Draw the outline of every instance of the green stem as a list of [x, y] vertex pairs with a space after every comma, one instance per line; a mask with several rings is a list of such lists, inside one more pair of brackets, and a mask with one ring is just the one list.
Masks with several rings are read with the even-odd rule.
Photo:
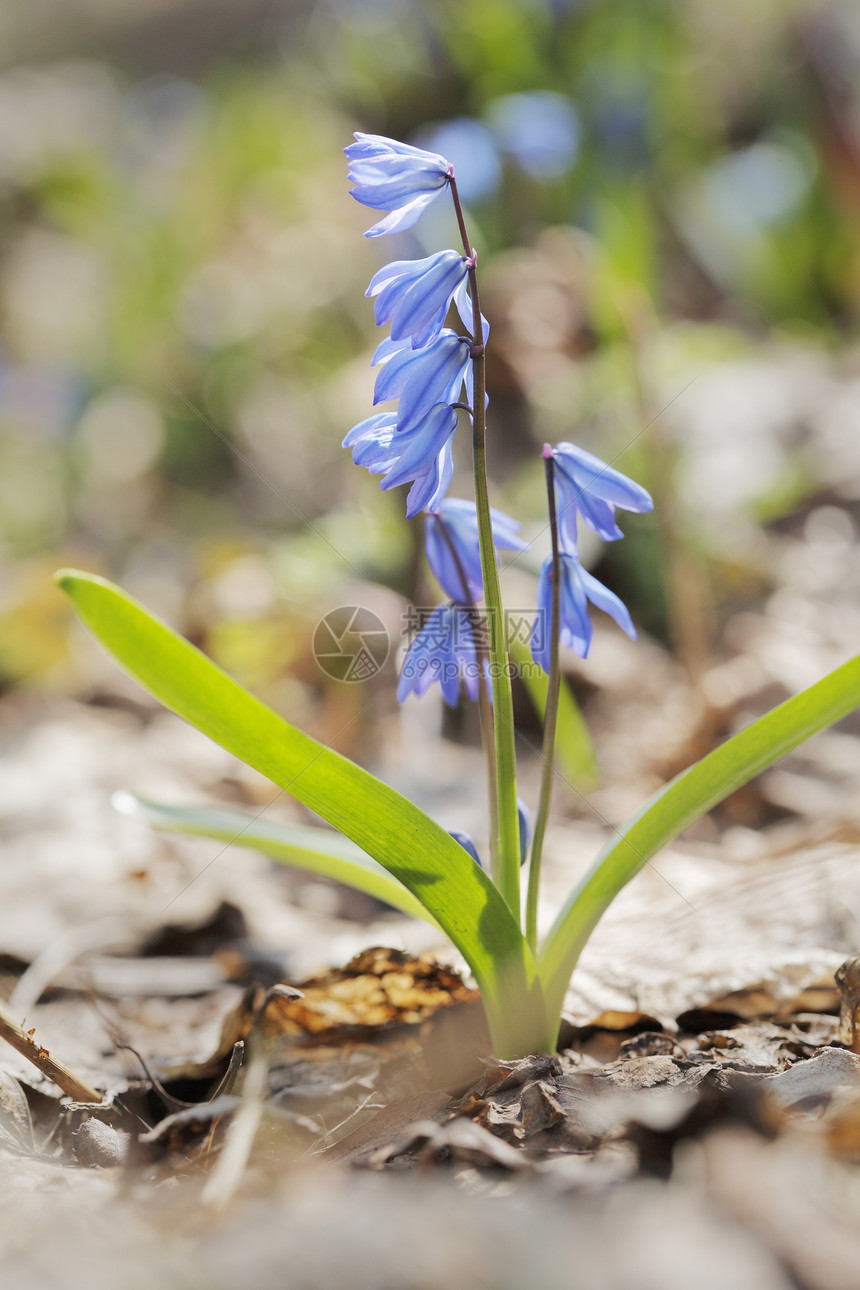
[[551, 587], [552, 591], [550, 634], [550, 667], [544, 717], [541, 780], [539, 802], [535, 823], [529, 870], [526, 915], [526, 936], [533, 951], [537, 944], [537, 920], [541, 862], [544, 838], [551, 805], [554, 774], [554, 763], [560, 684], [559, 632], [560, 624], [560, 566], [558, 528], [554, 484], [554, 462], [550, 446], [545, 444], [544, 451], [552, 548]]
[[493, 540], [486, 465], [485, 352], [475, 256], [470, 244], [455, 181], [451, 174], [450, 185], [456, 214], [468, 265], [473, 317], [471, 350], [474, 384], [473, 411], [473, 453], [475, 497], [488, 632], [489, 654], [494, 699], [493, 724], [495, 750], [497, 811], [495, 828], [491, 827], [491, 835], [498, 859], [493, 874], [494, 880], [515, 918], [520, 921], [520, 858], [516, 779], [515, 734], [512, 697], [501, 590]]

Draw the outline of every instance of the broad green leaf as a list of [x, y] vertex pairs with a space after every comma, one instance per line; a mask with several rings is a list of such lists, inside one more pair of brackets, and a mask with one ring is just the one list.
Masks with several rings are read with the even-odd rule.
[[497, 1053], [525, 1052], [546, 1045], [547, 1026], [533, 959], [516, 920], [490, 879], [449, 834], [404, 797], [361, 768], [284, 721], [245, 690], [202, 653], [115, 586], [93, 575], [66, 570], [56, 576], [85, 625], [133, 678], [170, 709], [305, 804], [367, 852], [419, 899], [470, 965], [479, 986]]
[[[558, 767], [574, 789], [586, 793], [595, 788], [600, 780], [594, 748], [588, 728], [569, 686], [562, 677], [560, 689], [556, 736], [556, 761]], [[535, 710], [542, 718], [545, 711], [549, 677], [540, 669], [533, 674], [534, 663], [528, 646], [517, 640], [510, 645], [511, 658], [519, 668], [528, 693]]]
[[112, 802], [117, 810], [136, 817], [155, 828], [211, 838], [259, 851], [276, 860], [339, 881], [391, 905], [410, 915], [434, 922], [427, 910], [416, 897], [359, 847], [341, 834], [320, 828], [275, 822], [243, 812], [211, 807], [166, 806], [139, 799], [126, 792], [115, 793]]
[[847, 715], [860, 704], [860, 656], [856, 657], [745, 728], [661, 789], [603, 851], [563, 907], [547, 937], [539, 959], [539, 969], [550, 1016], [560, 1011], [567, 985], [580, 953], [596, 924], [622, 887], [665, 845], [706, 812], [803, 741]]

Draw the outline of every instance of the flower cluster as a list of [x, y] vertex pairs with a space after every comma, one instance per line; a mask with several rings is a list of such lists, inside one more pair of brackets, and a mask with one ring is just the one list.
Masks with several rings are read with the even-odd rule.
[[[475, 282], [475, 257], [464, 237], [464, 254], [448, 249], [420, 259], [392, 261], [374, 275], [366, 293], [373, 301], [377, 324], [390, 326], [390, 335], [379, 344], [371, 362], [376, 370], [374, 405], [397, 402], [397, 410], [377, 412], [351, 428], [343, 442], [357, 463], [380, 477], [383, 490], [410, 484], [406, 505], [407, 519], [424, 512], [427, 561], [450, 602], [436, 609], [409, 645], [398, 687], [398, 699], [422, 694], [438, 680], [446, 703], [456, 704], [462, 683], [471, 699], [477, 698], [482, 683], [492, 697], [485, 645], [475, 637], [475, 609], [484, 592], [475, 503], [446, 497], [453, 473], [452, 443], [458, 424], [458, 408], [474, 409], [472, 357], [486, 345], [488, 326], [480, 317], [481, 338], [474, 337], [479, 323], [469, 289]], [[577, 516], [608, 542], [623, 536], [615, 520], [616, 508], [645, 512], [653, 506], [648, 492], [603, 461], [567, 442], [545, 451], [552, 458], [559, 535], [560, 640], [585, 657], [592, 637], [589, 603], [607, 612], [631, 637], [636, 634], [626, 608], [619, 599], [579, 565], [577, 543]], [[372, 209], [390, 212], [365, 234], [373, 237], [408, 230], [443, 189], [450, 189], [460, 215], [453, 168], [443, 156], [375, 135], [357, 134], [346, 150], [353, 198]], [[539, 612], [532, 639], [533, 658], [549, 671], [552, 594], [552, 558], [541, 569], [538, 596]], [[516, 522], [497, 511], [490, 515], [494, 548], [521, 551]], [[461, 318], [465, 335], [444, 326], [452, 303]]]
[[[467, 278], [474, 259], [449, 249], [416, 261], [393, 261], [374, 274], [366, 294], [373, 299], [377, 325], [390, 324], [390, 336], [378, 346], [372, 365], [380, 367], [374, 389], [374, 404], [399, 400], [398, 412], [381, 412], [356, 425], [345, 437], [344, 446], [352, 448], [355, 462], [382, 476], [381, 487], [387, 490], [409, 482], [412, 486], [407, 497], [407, 518], [411, 518], [427, 507], [436, 507], [444, 499], [453, 472], [452, 441], [458, 422], [457, 404], [465, 382], [470, 400], [469, 361], [472, 339], [444, 327], [452, 300], [468, 329], [471, 317]], [[346, 148], [353, 197], [366, 206], [392, 212], [367, 232], [370, 236], [399, 232], [413, 225], [427, 205], [453, 180], [453, 169], [444, 158], [377, 135], [356, 134], [356, 142]]]
[[451, 167], [443, 157], [377, 135], [355, 133], [356, 142], [345, 150], [349, 162], [348, 173], [350, 181], [356, 185], [352, 192], [353, 197], [367, 207], [392, 212], [366, 232], [365, 236], [377, 236], [406, 230], [414, 224], [427, 205], [436, 198], [449, 181]]
[[[476, 701], [482, 677], [492, 698], [492, 689], [486, 651], [475, 606], [483, 594], [476, 505], [464, 499], [447, 498], [425, 514], [425, 553], [434, 576], [450, 599], [450, 603], [435, 610], [411, 642], [404, 659], [398, 689], [398, 697], [401, 702], [411, 693], [421, 696], [433, 680], [440, 680], [444, 701], [453, 707], [457, 703], [461, 678], [469, 698]], [[494, 508], [491, 513], [495, 549], [524, 550], [526, 545], [516, 534], [520, 524]]]
[[[382, 489], [411, 484], [407, 499], [407, 519], [426, 511], [427, 561], [451, 602], [436, 609], [410, 644], [397, 690], [401, 702], [411, 693], [421, 695], [437, 680], [446, 703], [456, 704], [462, 682], [470, 698], [476, 698], [487, 664], [474, 632], [474, 609], [483, 592], [475, 504], [445, 497], [453, 474], [452, 441], [457, 427], [459, 399], [465, 388], [465, 407], [472, 408], [474, 396], [471, 365], [473, 313], [467, 280], [475, 258], [447, 249], [424, 259], [392, 262], [375, 273], [368, 288], [378, 325], [390, 324], [390, 334], [376, 349], [371, 365], [378, 369], [374, 390], [374, 405], [398, 400], [397, 411], [377, 413], [350, 429], [344, 440], [356, 463], [381, 476]], [[359, 134], [346, 150], [353, 197], [366, 206], [392, 212], [367, 232], [368, 237], [397, 232], [412, 226], [426, 206], [453, 180], [453, 169], [444, 158], [379, 136]], [[495, 545], [508, 549], [522, 549], [514, 521], [498, 512], [493, 515]], [[467, 332], [465, 336], [444, 326], [452, 301]]]
[[[559, 641], [585, 659], [592, 639], [592, 626], [588, 611], [589, 603], [606, 612], [632, 640], [637, 636], [627, 608], [619, 598], [582, 567], [578, 559], [577, 520], [579, 516], [604, 540], [613, 541], [624, 537], [614, 516], [617, 508], [640, 513], [653, 509], [653, 499], [645, 489], [597, 457], [568, 442], [561, 442], [554, 448], [546, 447], [543, 455], [551, 460], [556, 506], [559, 549]], [[553, 559], [549, 555], [541, 567], [538, 591], [538, 613], [532, 636], [532, 656], [546, 671], [550, 671]]]

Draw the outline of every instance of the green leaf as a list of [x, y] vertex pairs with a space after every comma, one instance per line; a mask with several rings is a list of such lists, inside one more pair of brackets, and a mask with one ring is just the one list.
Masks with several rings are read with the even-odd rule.
[[287, 723], [234, 681], [201, 652], [153, 616], [119, 588], [98, 577], [69, 570], [56, 575], [85, 625], [133, 678], [170, 709], [305, 804], [367, 852], [416, 896], [466, 959], [478, 983], [497, 1053], [521, 1053], [546, 1044], [547, 1026], [532, 956], [518, 925], [493, 883], [450, 835], [412, 803], [366, 771]]
[[860, 704], [860, 656], [856, 657], [742, 730], [662, 788], [602, 852], [563, 907], [547, 937], [539, 959], [539, 970], [550, 1016], [560, 1012], [568, 982], [584, 945], [597, 923], [622, 887], [664, 846], [698, 818], [803, 741], [847, 715]]
[[[588, 728], [570, 687], [563, 679], [560, 687], [556, 735], [556, 763], [572, 788], [586, 794], [598, 786], [599, 774], [594, 748]], [[532, 703], [537, 713], [543, 718], [545, 710], [549, 676], [534, 664], [529, 648], [518, 639], [510, 644], [510, 653], [519, 670]]]
[[341, 834], [325, 829], [270, 821], [244, 812], [208, 807], [167, 806], [139, 799], [126, 792], [114, 793], [112, 801], [115, 808], [125, 814], [132, 815], [155, 828], [210, 838], [259, 851], [276, 860], [346, 884], [415, 917], [434, 922], [426, 909], [416, 897], [359, 847]]

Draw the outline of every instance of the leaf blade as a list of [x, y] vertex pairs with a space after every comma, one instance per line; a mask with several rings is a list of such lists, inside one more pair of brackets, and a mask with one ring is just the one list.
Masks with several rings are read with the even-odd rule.
[[128, 793], [117, 793], [112, 800], [115, 808], [159, 830], [206, 837], [258, 851], [281, 862], [345, 883], [414, 917], [436, 924], [420, 901], [365, 852], [341, 834], [319, 828], [268, 821], [244, 812], [212, 807], [169, 806], [138, 798]]
[[614, 839], [607, 843], [558, 915], [539, 954], [538, 967], [550, 1015], [561, 1009], [567, 983], [591, 931], [621, 888], [664, 846], [698, 818], [793, 748], [860, 706], [860, 654], [749, 725], [660, 789]]
[[465, 957], [478, 983], [497, 1051], [527, 1051], [546, 1044], [546, 1016], [533, 958], [518, 925], [494, 884], [450, 835], [412, 803], [374, 776], [290, 725], [243, 688], [202, 653], [119, 588], [95, 575], [64, 569], [55, 576], [87, 628], [127, 672], [164, 705], [308, 806], [369, 854], [413, 893]]

